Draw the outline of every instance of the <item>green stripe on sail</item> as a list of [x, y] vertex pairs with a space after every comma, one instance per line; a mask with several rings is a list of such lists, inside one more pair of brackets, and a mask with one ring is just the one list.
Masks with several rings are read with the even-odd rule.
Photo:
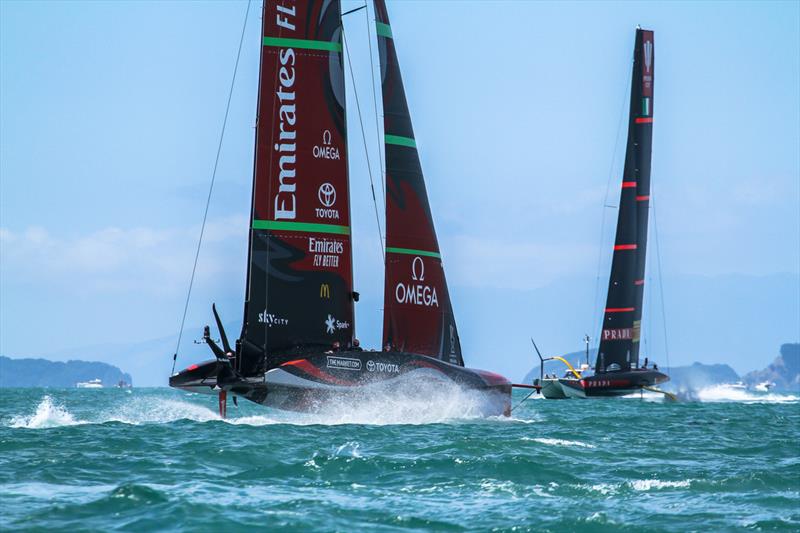
[[403, 146], [413, 148], [417, 148], [416, 143], [414, 139], [406, 137], [386, 134], [385, 137], [385, 143], [388, 144]]
[[317, 233], [324, 233], [346, 235], [350, 234], [350, 226], [314, 223], [293, 222], [264, 220], [254, 220], [252, 224], [252, 229], [267, 230], [274, 230]]
[[376, 22], [377, 35], [388, 38], [393, 38], [391, 27], [387, 24], [379, 22]]
[[295, 48], [341, 52], [342, 50], [342, 44], [338, 42], [323, 41], [287, 38], [274, 37], [264, 36], [262, 45], [286, 48]]
[[390, 247], [386, 247], [386, 252], [391, 253], [405, 254], [409, 255], [422, 256], [432, 257], [441, 259], [440, 253], [436, 252], [426, 251], [413, 249]]

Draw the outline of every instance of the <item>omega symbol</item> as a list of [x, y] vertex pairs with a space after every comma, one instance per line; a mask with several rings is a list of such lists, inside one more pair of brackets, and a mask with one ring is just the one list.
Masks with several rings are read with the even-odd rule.
[[424, 276], [425, 270], [424, 263], [421, 257], [416, 256], [412, 263], [412, 279], [416, 281], [424, 281]]

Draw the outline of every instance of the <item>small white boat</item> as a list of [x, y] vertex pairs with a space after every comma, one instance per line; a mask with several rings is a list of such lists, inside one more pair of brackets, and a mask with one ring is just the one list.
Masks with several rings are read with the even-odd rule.
[[775, 387], [775, 383], [767, 380], [767, 381], [762, 382], [755, 385], [755, 390], [759, 392], [769, 392], [770, 389]]
[[78, 382], [76, 385], [77, 388], [103, 388], [102, 381], [98, 378], [83, 382]]

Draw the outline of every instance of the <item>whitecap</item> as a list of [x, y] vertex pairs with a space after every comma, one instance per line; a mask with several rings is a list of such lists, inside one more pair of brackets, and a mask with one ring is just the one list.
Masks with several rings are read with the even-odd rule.
[[689, 487], [691, 483], [691, 480], [674, 481], [663, 481], [656, 479], [646, 479], [642, 480], [637, 480], [629, 481], [628, 485], [635, 490], [640, 491], [647, 491], [652, 489], [675, 488], [682, 488]]
[[16, 428], [38, 429], [71, 426], [88, 423], [77, 419], [63, 406], [56, 404], [49, 395], [45, 395], [38, 405], [34, 414], [30, 416], [16, 416], [11, 419], [10, 427]]
[[700, 389], [694, 392], [694, 396], [701, 402], [732, 402], [755, 403], [787, 403], [799, 401], [800, 397], [791, 394], [763, 393], [754, 392], [741, 387], [728, 384], [720, 384]]
[[597, 446], [579, 441], [576, 441], [552, 438], [535, 438], [523, 437], [522, 440], [530, 441], [534, 441], [542, 444], [554, 446], [581, 447], [594, 449]]
[[362, 456], [359, 451], [360, 445], [357, 441], [349, 441], [345, 443], [337, 447], [337, 448], [333, 454], [334, 457], [344, 456], [348, 456], [352, 458], [361, 458]]

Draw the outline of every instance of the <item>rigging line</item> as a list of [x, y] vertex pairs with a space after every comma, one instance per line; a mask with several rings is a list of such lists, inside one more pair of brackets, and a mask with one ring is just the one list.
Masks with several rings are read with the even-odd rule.
[[225, 131], [237, 72], [250, 8], [251, 0], [248, 0], [239, 43], [232, 77], [222, 126], [221, 130], [205, 208], [191, 275], [183, 312], [179, 333], [173, 358], [172, 374], [174, 374], [177, 356], [179, 351], [185, 324], [190, 299], [194, 281], [206, 223], [214, 186]]
[[379, 168], [381, 177], [382, 193], [382, 199], [384, 214], [386, 211], [386, 183], [384, 155], [383, 151], [384, 145], [381, 141], [383, 138], [380, 133], [375, 78], [375, 66], [373, 61], [372, 42], [371, 32], [370, 28], [376, 26], [370, 23], [368, 10], [365, 10], [365, 17], [367, 22], [369, 53], [370, 59], [372, 91], [376, 132], [376, 141], [378, 145], [378, 150]]
[[339, 16], [343, 17], [347, 15], [358, 11], [367, 8], [367, 4], [365, 3], [364, 5], [350, 10], [343, 13]]
[[536, 392], [536, 390], [534, 389], [524, 398], [513, 407], [512, 406], [511, 412], [512, 412], [518, 407], [524, 403], [528, 398]]
[[[598, 251], [597, 272], [595, 287], [593, 304], [594, 308], [594, 332], [600, 328], [603, 314], [599, 311], [602, 305], [598, 301], [601, 272], [603, 252], [604, 252], [603, 244], [606, 222], [606, 207], [616, 207], [608, 205], [608, 198], [618, 149], [620, 136], [625, 110], [626, 96], [629, 96], [629, 92], [632, 81], [632, 73], [634, 60], [631, 61], [624, 92], [620, 108], [618, 125], [615, 137], [615, 142], [608, 175], [602, 213], [600, 235]], [[597, 337], [597, 346], [599, 346], [601, 336]]]
[[342, 23], [342, 36], [348, 63], [350, 74], [352, 84], [356, 102], [359, 120], [365, 152], [372, 195], [378, 229], [382, 257], [385, 264], [385, 250], [383, 242], [383, 233], [381, 227], [374, 185], [365, 132], [363, 122], [352, 65], [351, 58], [345, 35], [344, 25]]
[[669, 373], [670, 365], [668, 342], [667, 328], [665, 306], [663, 284], [663, 273], [661, 261], [660, 246], [658, 234], [659, 234], [658, 230], [655, 203], [652, 198], [655, 196], [654, 191], [652, 191], [653, 193], [651, 197], [651, 206], [653, 213], [654, 230], [656, 247], [656, 255], [657, 259], [659, 276], [658, 275], [661, 306], [665, 353], [667, 361], [667, 373]]

